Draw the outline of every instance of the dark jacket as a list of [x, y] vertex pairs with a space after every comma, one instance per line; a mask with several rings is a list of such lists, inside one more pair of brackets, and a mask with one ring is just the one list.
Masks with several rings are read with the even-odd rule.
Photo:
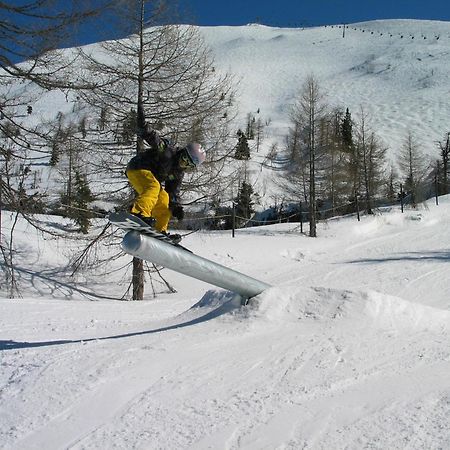
[[143, 169], [151, 171], [152, 173], [160, 183], [164, 183], [164, 189], [169, 193], [171, 203], [177, 203], [184, 174], [184, 170], [179, 167], [179, 160], [181, 149], [170, 144], [168, 140], [160, 137], [156, 131], [146, 126], [142, 131], [142, 138], [148, 143], [149, 147], [144, 152], [140, 152], [130, 160], [126, 170]]

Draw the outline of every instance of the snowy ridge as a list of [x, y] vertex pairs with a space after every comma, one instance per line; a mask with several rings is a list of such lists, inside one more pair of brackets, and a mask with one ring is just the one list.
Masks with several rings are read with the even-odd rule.
[[400, 298], [382, 294], [375, 291], [359, 292], [345, 291], [323, 288], [307, 288], [296, 285], [281, 287], [271, 288], [251, 301], [250, 315], [257, 321], [265, 321], [283, 324], [287, 322], [319, 321], [332, 327], [333, 321], [344, 321], [350, 324], [358, 323], [361, 328], [383, 329], [402, 332], [411, 332], [431, 330], [440, 331], [448, 331], [450, 326], [450, 311], [418, 304]]

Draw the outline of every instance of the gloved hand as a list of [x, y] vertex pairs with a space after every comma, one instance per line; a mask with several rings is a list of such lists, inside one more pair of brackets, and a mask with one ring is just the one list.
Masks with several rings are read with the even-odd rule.
[[172, 216], [176, 218], [180, 221], [182, 221], [184, 217], [184, 212], [183, 208], [180, 204], [174, 203], [172, 205], [171, 203], [170, 209], [172, 213]]
[[150, 125], [148, 124], [144, 124], [143, 126], [139, 126], [136, 128], [136, 132], [137, 136], [142, 138], [148, 135], [149, 134], [153, 131]]

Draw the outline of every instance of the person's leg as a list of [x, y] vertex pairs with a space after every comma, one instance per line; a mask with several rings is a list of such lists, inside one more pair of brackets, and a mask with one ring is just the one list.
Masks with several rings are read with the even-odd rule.
[[133, 205], [130, 212], [133, 214], [137, 214], [146, 218], [152, 216], [152, 212], [158, 200], [161, 190], [161, 186], [150, 170], [139, 169], [141, 170], [127, 170], [127, 176], [131, 184], [137, 193], [138, 195], [134, 201]]
[[171, 216], [171, 212], [169, 208], [169, 195], [164, 189], [160, 189], [158, 198], [156, 203], [153, 208], [152, 213], [152, 217], [156, 219], [156, 223], [155, 226], [156, 230], [163, 232], [167, 231], [168, 226]]

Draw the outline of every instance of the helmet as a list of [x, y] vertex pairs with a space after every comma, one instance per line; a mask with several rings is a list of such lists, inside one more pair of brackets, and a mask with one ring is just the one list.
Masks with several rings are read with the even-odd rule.
[[200, 165], [205, 161], [206, 157], [206, 153], [201, 144], [197, 143], [189, 143], [185, 148], [186, 153], [189, 157], [189, 158], [195, 166], [199, 166]]

